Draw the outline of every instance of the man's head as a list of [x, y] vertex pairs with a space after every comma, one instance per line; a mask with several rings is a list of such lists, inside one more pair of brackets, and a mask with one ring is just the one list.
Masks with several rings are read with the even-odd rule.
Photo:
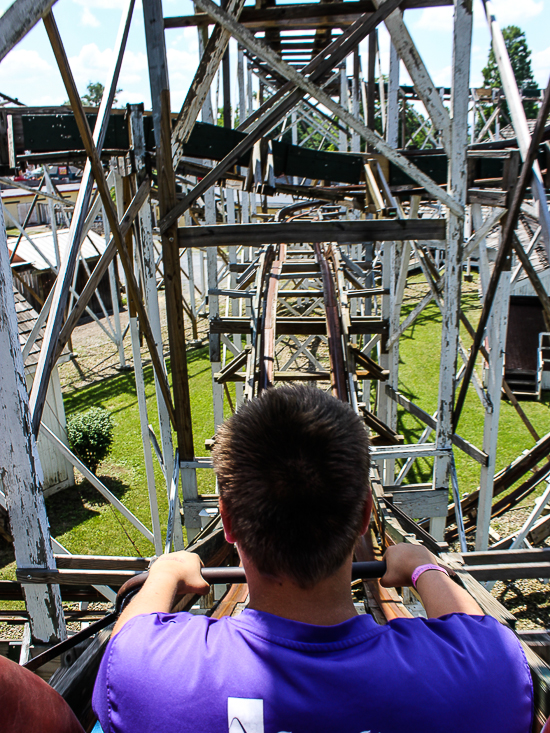
[[350, 407], [319, 389], [299, 386], [268, 389], [258, 398], [247, 403], [218, 429], [213, 456], [223, 506], [229, 520], [233, 537], [261, 574], [290, 577], [302, 588], [311, 587], [336, 572], [350, 554], [354, 544], [364, 527], [367, 502], [370, 508], [369, 465], [369, 446], [366, 428]]

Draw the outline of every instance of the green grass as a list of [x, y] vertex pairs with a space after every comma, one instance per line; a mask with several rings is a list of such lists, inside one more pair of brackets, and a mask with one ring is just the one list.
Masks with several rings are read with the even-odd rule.
[[[440, 351], [441, 347], [441, 315], [437, 306], [433, 302], [421, 314], [413, 326], [402, 338], [400, 344], [399, 388], [402, 393], [431, 414], [437, 409]], [[511, 403], [504, 399], [501, 403], [496, 467], [497, 471], [506, 466], [524, 450], [534, 445], [534, 440]], [[458, 434], [479, 448], [483, 448], [484, 410], [474, 388], [470, 386], [457, 430]], [[455, 447], [454, 451], [461, 494], [475, 490], [479, 484], [480, 467], [477, 462]], [[521, 402], [522, 408], [541, 437], [550, 431], [549, 395], [545, 395], [542, 402]], [[477, 326], [481, 309], [477, 291], [477, 276], [472, 284], [464, 283], [462, 303], [465, 314], [472, 325]], [[398, 432], [404, 434], [406, 442], [417, 440], [425, 428], [424, 424], [399, 407], [398, 412]], [[430, 481], [433, 461], [429, 459], [418, 459], [405, 480], [410, 483]], [[472, 340], [461, 325], [461, 336], [467, 349]], [[415, 302], [411, 300], [411, 304], [403, 308], [403, 318], [414, 306]], [[478, 358], [477, 371], [481, 375], [481, 358]], [[435, 439], [435, 434], [431, 433], [430, 441]], [[542, 492], [543, 484], [537, 491]], [[531, 496], [526, 501], [533, 501]]]
[[[133, 372], [126, 372], [115, 377], [64, 395], [64, 403], [67, 416], [94, 406], [102, 407], [111, 411], [115, 427], [112, 454], [99, 465], [97, 474], [105, 484], [146, 527], [151, 528], [151, 522], [136, 390]], [[154, 547], [129, 521], [112, 508], [99, 492], [76, 472], [77, 486], [45, 499], [52, 535], [73, 554], [84, 554], [146, 556], [154, 554]], [[195, 454], [205, 456], [204, 440], [214, 435], [210, 362], [207, 348], [188, 352], [188, 359]], [[144, 376], [149, 420], [160, 442], [153, 373], [151, 366], [144, 368]], [[161, 527], [167, 527], [168, 503], [164, 480], [157, 458], [153, 456]], [[11, 548], [7, 548], [0, 555], [0, 578], [15, 579], [15, 565]], [[197, 472], [199, 493], [212, 492], [216, 486], [212, 470], [202, 469]], [[226, 416], [231, 413], [226, 401]]]

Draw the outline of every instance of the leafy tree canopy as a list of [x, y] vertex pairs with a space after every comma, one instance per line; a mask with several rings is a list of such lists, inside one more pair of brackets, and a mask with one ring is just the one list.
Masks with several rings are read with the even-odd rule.
[[[536, 83], [533, 75], [531, 64], [531, 51], [528, 46], [525, 34], [518, 26], [511, 25], [504, 28], [502, 32], [514, 74], [517, 84], [520, 89], [527, 87], [536, 87]], [[500, 88], [502, 83], [494, 52], [493, 47], [491, 46], [486, 67], [481, 70], [484, 78], [485, 86], [492, 88]]]
[[[518, 26], [511, 25], [504, 28], [502, 32], [518, 88], [524, 89], [537, 87], [534, 77], [531, 64], [531, 51], [528, 46], [525, 34]], [[492, 45], [488, 57], [487, 65], [482, 70], [485, 86], [491, 88], [502, 88], [502, 82]], [[536, 117], [538, 107], [535, 101], [524, 100], [523, 105], [528, 118]], [[503, 110], [508, 116], [508, 105], [504, 104]]]
[[[89, 82], [87, 85], [87, 94], [81, 96], [81, 101], [84, 106], [99, 107], [101, 102], [105, 87], [101, 82]], [[117, 102], [117, 95], [123, 90], [118, 88], [113, 101], [113, 106], [115, 106]], [[71, 105], [68, 100], [64, 102], [65, 106]]]

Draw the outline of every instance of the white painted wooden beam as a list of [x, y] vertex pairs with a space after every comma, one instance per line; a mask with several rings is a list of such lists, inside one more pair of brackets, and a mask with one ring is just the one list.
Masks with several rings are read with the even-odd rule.
[[[32, 432], [29, 406], [18, 329], [4, 218], [0, 206], [0, 372], [3, 376], [0, 380], [0, 478], [5, 496], [17, 564], [22, 567], [56, 568], [51, 545], [49, 526], [42, 490], [42, 472], [35, 439]], [[38, 643], [53, 643], [67, 637], [59, 585], [41, 586], [23, 585], [23, 590], [30, 618], [31, 632], [34, 641]]]
[[[444, 304], [442, 311], [442, 332], [436, 441], [437, 448], [450, 448], [452, 443], [453, 427], [452, 422], [455, 391], [455, 379], [458, 350], [461, 285], [461, 252], [464, 234], [464, 218], [450, 211], [448, 222], [448, 243], [446, 252], [444, 281], [445, 285]], [[468, 128], [467, 124], [472, 26], [472, 0], [455, 0], [453, 35], [453, 67], [451, 109], [452, 116], [451, 133], [451, 153], [449, 163], [449, 182], [450, 192], [463, 207], [466, 203], [467, 185], [467, 160]], [[450, 457], [435, 460], [433, 482], [434, 488], [448, 487], [451, 466]], [[442, 540], [445, 528], [446, 517], [435, 517], [430, 520], [430, 532], [437, 540]]]
[[400, 62], [396, 47], [392, 42], [390, 48], [390, 63], [388, 89], [387, 118], [386, 135], [386, 139], [389, 145], [394, 148], [398, 148], [399, 110], [399, 68]]
[[11, 50], [41, 19], [50, 9], [57, 0], [16, 0], [5, 12], [0, 18], [0, 62]]
[[491, 319], [488, 325], [487, 332], [489, 344], [489, 371], [487, 389], [492, 409], [485, 411], [483, 449], [488, 456], [488, 465], [481, 468], [476, 530], [476, 551], [488, 550], [488, 546], [494, 483], [502, 389], [504, 374], [504, 358], [508, 319], [510, 290], [510, 271], [504, 270], [501, 275], [491, 314]]

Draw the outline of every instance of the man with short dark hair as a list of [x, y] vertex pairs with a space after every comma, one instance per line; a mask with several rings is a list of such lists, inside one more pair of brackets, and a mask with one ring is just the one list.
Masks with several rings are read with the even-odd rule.
[[513, 633], [483, 613], [474, 600], [439, 568], [435, 557], [423, 547], [404, 544], [388, 548], [383, 586], [416, 586], [429, 618], [397, 619], [381, 627], [368, 615], [357, 615], [349, 587], [354, 544], [369, 526], [371, 503], [367, 430], [349, 406], [312, 387], [272, 388], [242, 407], [219, 429], [214, 450], [214, 465], [219, 481], [220, 509], [228, 541], [236, 544], [245, 570], [250, 593], [249, 606], [236, 618], [213, 619], [185, 613], [170, 614], [177, 594], [208, 592], [197, 556], [183, 551], [162, 556], [153, 565], [145, 585], [119, 619], [101, 665], [94, 693], [94, 706], [105, 733], [198, 731], [212, 733], [397, 733], [405, 730], [420, 733], [529, 733], [533, 711], [532, 685], [525, 657]]

